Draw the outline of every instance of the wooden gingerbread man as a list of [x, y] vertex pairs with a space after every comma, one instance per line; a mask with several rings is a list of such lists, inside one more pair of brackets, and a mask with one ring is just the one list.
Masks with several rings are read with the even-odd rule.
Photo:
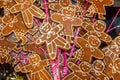
[[76, 42], [80, 48], [81, 52], [80, 50], [80, 54], [77, 55], [80, 55], [76, 58], [78, 58], [82, 61], [86, 61], [91, 62], [92, 57], [98, 58], [99, 59], [103, 59], [104, 57], [104, 56], [103, 52], [99, 49], [97, 48], [99, 47], [101, 42], [100, 41], [99, 39], [92, 35], [90, 35], [87, 40], [81, 37], [76, 38]]
[[20, 71], [24, 73], [30, 73], [30, 76], [27, 78], [30, 80], [53, 80], [51, 76], [45, 68], [47, 66], [49, 66], [49, 60], [47, 59], [41, 60], [40, 56], [37, 54], [33, 54], [28, 57], [29, 63], [29, 64], [22, 66], [21, 64], [17, 64], [14, 69], [17, 73], [18, 72]]
[[91, 73], [97, 80], [109, 80], [109, 77], [104, 73], [105, 65], [103, 62], [104, 61], [99, 60], [95, 60], [93, 63], [92, 68], [93, 66], [93, 69]]
[[107, 43], [110, 42], [111, 42], [112, 39], [111, 38], [106, 32], [105, 34], [106, 24], [104, 21], [100, 20], [98, 20], [93, 23], [89, 22], [89, 24], [87, 20], [83, 22], [82, 27], [83, 28], [88, 32], [82, 37], [87, 38], [88, 35], [95, 35], [96, 36], [101, 40]]
[[32, 4], [36, 1], [34, 0], [15, 0], [16, 4], [15, 5], [11, 7], [10, 12], [12, 13], [16, 13], [21, 12], [22, 14], [22, 15], [24, 22], [28, 28], [32, 28], [33, 26], [33, 16], [36, 17], [41, 18], [39, 19], [44, 19], [45, 17], [45, 13], [40, 9], [34, 5]]
[[36, 40], [36, 44], [41, 44], [46, 43], [47, 49], [50, 59], [55, 59], [57, 54], [57, 48], [65, 49], [66, 50], [70, 49], [70, 45], [68, 41], [67, 41], [62, 37], [59, 35], [59, 32], [64, 28], [60, 25], [56, 25], [55, 27], [52, 27], [52, 25], [48, 23], [43, 23], [40, 28], [40, 31], [42, 35]]
[[119, 58], [120, 52], [120, 36], [118, 36], [113, 40], [112, 40], [110, 44], [106, 47], [105, 46], [102, 50], [105, 54], [106, 55], [111, 57], [113, 61], [114, 60], [118, 58]]
[[18, 41], [22, 40], [21, 46], [22, 45], [24, 45], [27, 41], [27, 39], [25, 35], [28, 33], [32, 34], [32, 35], [37, 31], [30, 29], [27, 28], [22, 20], [22, 18], [20, 14], [17, 14], [16, 16], [12, 14], [8, 14], [4, 16], [2, 21], [4, 21], [2, 22], [6, 25], [5, 26], [2, 30], [2, 35], [4, 36], [11, 35], [9, 34], [14, 33], [16, 37], [16, 38]]
[[120, 59], [118, 57], [116, 60], [112, 60], [112, 58], [108, 56], [105, 56], [104, 61], [104, 62], [106, 65], [104, 72], [105, 72], [107, 76], [108, 76], [114, 80], [119, 80], [120, 79], [119, 75], [120, 77]]
[[51, 15], [51, 18], [53, 21], [63, 25], [63, 35], [66, 36], [66, 40], [70, 42], [71, 43], [73, 43], [72, 39], [74, 36], [73, 30], [73, 26], [81, 26], [82, 22], [83, 21], [79, 18], [75, 17], [76, 7], [75, 7], [71, 5], [69, 7], [65, 8], [62, 10], [62, 14], [58, 13], [55, 13]]
[[114, 0], [87, 0], [90, 1], [88, 2], [92, 4], [90, 6], [87, 11], [88, 12], [90, 12], [86, 15], [89, 17], [93, 17], [95, 12], [96, 13], [98, 14], [98, 18], [101, 19], [105, 19], [104, 15], [106, 15], [105, 5], [106, 6], [110, 6], [114, 4]]
[[77, 65], [72, 62], [68, 62], [68, 67], [73, 71], [62, 79], [64, 80], [95, 80], [93, 76], [90, 74], [89, 73], [92, 67], [93, 66], [89, 65], [91, 64], [85, 61], [83, 61], [83, 63], [82, 61], [80, 65]]

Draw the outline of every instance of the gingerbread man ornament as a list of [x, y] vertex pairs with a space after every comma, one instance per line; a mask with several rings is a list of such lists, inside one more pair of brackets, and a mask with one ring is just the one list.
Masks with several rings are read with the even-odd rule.
[[92, 35], [90, 35], [87, 40], [81, 37], [76, 38], [76, 42], [78, 46], [79, 46], [81, 51], [78, 57], [79, 57], [81, 61], [86, 61], [91, 62], [92, 57], [98, 58], [99, 59], [103, 59], [104, 57], [104, 56], [103, 52], [99, 49], [98, 48], [100, 45], [101, 44], [99, 39]]
[[96, 60], [94, 61], [92, 67], [93, 65], [93, 69], [91, 73], [97, 80], [109, 80], [109, 77], [104, 73], [105, 65], [103, 62], [104, 61], [98, 60]]
[[74, 37], [73, 26], [81, 26], [82, 22], [83, 21], [79, 18], [75, 17], [76, 7], [75, 7], [71, 5], [69, 7], [65, 8], [62, 10], [62, 14], [58, 13], [55, 13], [51, 15], [51, 19], [55, 22], [63, 25], [63, 33], [62, 33], [65, 37], [66, 35], [66, 40], [70, 42], [71, 44], [73, 42], [72, 39]]
[[107, 43], [111, 42], [112, 38], [106, 33], [105, 34], [106, 24], [104, 21], [100, 20], [98, 20], [93, 23], [89, 22], [89, 24], [87, 20], [85, 20], [82, 25], [82, 29], [83, 28], [88, 32], [82, 37], [87, 38], [87, 36], [92, 35], [96, 36], [102, 41], [106, 42]]
[[31, 75], [27, 78], [30, 80], [53, 80], [51, 76], [45, 68], [45, 67], [49, 66], [49, 60], [47, 59], [41, 60], [40, 56], [37, 54], [33, 54], [29, 56], [28, 55], [29, 64], [22, 66], [21, 64], [17, 64], [14, 69], [17, 73], [18, 72], [20, 71], [24, 73], [28, 73]]
[[13, 32], [15, 34], [16, 38], [18, 41], [22, 40], [21, 46], [22, 45], [24, 45], [27, 41], [27, 39], [25, 35], [28, 33], [32, 34], [32, 35], [37, 31], [30, 29], [27, 28], [22, 20], [22, 18], [20, 14], [17, 14], [16, 16], [13, 14], [8, 14], [4, 16], [2, 21], [4, 21], [2, 22], [6, 25], [5, 26], [2, 30], [2, 35], [5, 36], [9, 35]]
[[116, 59], [119, 58], [120, 52], [120, 47], [119, 49], [120, 45], [120, 36], [118, 36], [113, 40], [112, 40], [110, 44], [106, 47], [101, 50], [106, 54], [104, 55], [106, 55], [111, 57], [113, 61], [114, 60]]
[[34, 5], [32, 4], [36, 1], [34, 0], [15, 0], [16, 4], [15, 5], [11, 7], [10, 12], [12, 13], [16, 13], [21, 12], [22, 14], [22, 15], [24, 22], [28, 28], [32, 28], [33, 26], [33, 16], [36, 17], [41, 18], [39, 19], [44, 19], [45, 17], [45, 13], [40, 9]]
[[112, 58], [108, 56], [105, 56], [104, 61], [106, 65], [104, 72], [105, 72], [107, 76], [108, 76], [114, 80], [119, 80], [120, 79], [119, 75], [120, 77], [120, 59], [118, 57], [116, 60], [112, 60]]
[[95, 80], [93, 76], [90, 74], [89, 73], [92, 67], [91, 64], [85, 61], [83, 61], [83, 63], [82, 61], [80, 65], [77, 65], [72, 62], [68, 62], [68, 67], [73, 71], [62, 79], [64, 80]]
[[110, 6], [114, 4], [114, 0], [87, 0], [90, 1], [88, 2], [92, 4], [90, 6], [87, 11], [88, 12], [90, 12], [86, 15], [89, 17], [93, 17], [95, 12], [96, 13], [98, 14], [98, 18], [101, 19], [105, 19], [104, 15], [106, 15], [105, 5], [106, 6]]
[[57, 48], [60, 48], [66, 50], [70, 49], [70, 45], [68, 41], [67, 41], [62, 37], [59, 35], [60, 31], [64, 28], [60, 25], [56, 25], [55, 27], [51, 27], [53, 26], [49, 23], [43, 23], [40, 28], [40, 31], [42, 35], [36, 40], [36, 44], [41, 44], [46, 43], [47, 49], [50, 59], [55, 59], [57, 54]]

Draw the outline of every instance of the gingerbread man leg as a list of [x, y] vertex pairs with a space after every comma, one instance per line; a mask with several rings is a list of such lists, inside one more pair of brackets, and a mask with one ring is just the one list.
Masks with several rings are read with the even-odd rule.
[[67, 36], [66, 35], [66, 39], [69, 43], [73, 43], [72, 38], [73, 37]]
[[33, 5], [32, 6], [29, 10], [33, 15], [33, 16], [44, 19], [46, 17], [44, 12], [40, 9], [37, 7]]
[[[33, 24], [33, 17], [31, 13], [27, 10], [27, 11], [22, 12], [23, 19], [25, 23], [28, 28], [32, 28]], [[29, 16], [28, 17], [28, 15], [29, 15]]]
[[70, 49], [71, 45], [70, 47], [69, 41], [68, 43], [64, 38], [60, 37], [59, 37], [53, 41], [57, 44], [55, 45], [63, 49]]
[[24, 36], [22, 37], [22, 41], [21, 45], [23, 45], [27, 42], [27, 38]]
[[73, 73], [71, 73], [69, 74], [62, 79], [64, 80], [69, 80], [75, 76]]
[[43, 69], [45, 70], [40, 71], [44, 74], [45, 74], [45, 75], [47, 79], [48, 80], [48, 79], [51, 80], [52, 80], [52, 78], [50, 74], [49, 74], [47, 70]]
[[95, 12], [94, 6], [91, 5], [87, 11], [88, 13], [85, 15], [88, 17], [93, 17]]
[[9, 54], [5, 54], [6, 59], [5, 63], [6, 61], [7, 63], [10, 62], [11, 58]]
[[50, 59], [55, 59], [56, 58], [57, 50], [57, 45], [56, 47], [55, 43], [51, 42], [51, 43], [47, 45], [47, 49]]
[[102, 13], [98, 13], [98, 18], [101, 19], [105, 19], [104, 15]]

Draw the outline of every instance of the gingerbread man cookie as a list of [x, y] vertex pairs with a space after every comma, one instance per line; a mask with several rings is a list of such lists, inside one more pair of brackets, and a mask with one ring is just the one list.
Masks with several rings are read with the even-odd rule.
[[57, 54], [57, 48], [65, 49], [66, 50], [70, 49], [70, 45], [69, 42], [68, 42], [62, 37], [60, 37], [59, 32], [64, 28], [60, 25], [56, 25], [55, 27], [52, 27], [52, 25], [48, 23], [43, 23], [40, 28], [40, 31], [42, 35], [36, 40], [36, 44], [41, 44], [46, 43], [47, 50], [49, 55], [50, 59], [55, 59]]
[[73, 26], [81, 26], [82, 22], [83, 21], [79, 18], [75, 17], [75, 12], [76, 10], [74, 6], [70, 6], [66, 8], [65, 7], [62, 11], [62, 14], [58, 13], [55, 13], [51, 15], [51, 18], [53, 21], [63, 25], [63, 35], [66, 36], [67, 41], [69, 41], [70, 43], [74, 42], [70, 39], [73, 37], [74, 37], [73, 28]]
[[91, 64], [85, 61], [83, 61], [83, 63], [82, 61], [80, 65], [77, 65], [71, 62], [68, 62], [68, 67], [73, 71], [62, 79], [64, 80], [95, 80], [91, 74], [89, 74], [90, 71], [92, 67]]
[[[5, 61], [7, 63], [11, 61], [11, 56], [10, 58], [9, 52], [13, 51], [12, 50], [16, 52], [17, 52], [21, 49], [17, 48], [17, 44], [11, 41], [10, 42], [7, 38], [3, 38], [1, 39], [0, 40], [0, 62], [2, 65]], [[4, 62], [3, 60], [4, 58]]]
[[47, 59], [41, 60], [40, 56], [37, 54], [33, 54], [29, 56], [28, 55], [29, 64], [22, 66], [21, 64], [17, 64], [14, 69], [17, 73], [18, 72], [20, 71], [24, 73], [30, 73], [29, 80], [53, 80], [51, 76], [45, 68], [45, 67], [49, 66], [49, 60]]
[[117, 59], [113, 61], [111, 57], [107, 56], [105, 56], [104, 61], [106, 65], [104, 72], [107, 74], [105, 75], [107, 75], [114, 80], [119, 80], [120, 79], [119, 75], [120, 77], [120, 59], [118, 57]]
[[96, 36], [101, 40], [107, 43], [110, 42], [111, 42], [112, 39], [111, 38], [106, 32], [105, 34], [106, 24], [105, 22], [101, 20], [98, 20], [93, 23], [89, 22], [88, 24], [88, 21], [84, 21], [82, 25], [82, 27], [88, 32], [82, 37], [87, 37], [89, 35], [95, 35]]
[[110, 6], [114, 4], [114, 0], [87, 0], [90, 1], [88, 2], [92, 4], [90, 6], [87, 11], [88, 12], [90, 12], [86, 15], [89, 17], [93, 17], [95, 12], [96, 13], [98, 14], [98, 18], [101, 19], [105, 19], [104, 15], [106, 15], [105, 5], [106, 6]]
[[16, 38], [18, 41], [22, 40], [21, 46], [22, 45], [24, 45], [27, 41], [27, 39], [25, 35], [28, 33], [32, 34], [32, 35], [37, 31], [30, 29], [26, 28], [25, 24], [23, 23], [22, 18], [20, 14], [16, 15], [16, 16], [12, 14], [8, 14], [4, 16], [2, 21], [4, 21], [2, 22], [6, 25], [5, 26], [2, 30], [2, 35], [5, 36], [9, 35], [13, 32], [15, 34]]
[[[87, 40], [81, 37], [76, 38], [76, 42], [78, 45], [79, 46], [80, 46], [81, 53], [80, 56], [80, 60], [82, 61], [86, 61], [91, 62], [92, 57], [98, 58], [99, 59], [103, 59], [104, 57], [104, 56], [103, 52], [99, 49], [98, 48], [100, 45], [100, 40], [95, 37], [96, 36], [90, 35]], [[79, 57], [79, 56], [78, 55], [78, 57]]]
[[93, 69], [91, 73], [97, 80], [109, 80], [108, 76], [104, 73], [105, 65], [103, 62], [104, 61], [98, 60], [96, 60], [94, 61], [92, 67], [93, 65]]
[[118, 36], [113, 40], [112, 40], [110, 44], [106, 47], [101, 50], [106, 54], [104, 55], [106, 55], [111, 57], [113, 61], [114, 60], [116, 59], [119, 58], [120, 52], [120, 47], [119, 49], [120, 45], [120, 36]]
[[10, 12], [12, 13], [16, 13], [21, 12], [22, 14], [22, 15], [24, 22], [28, 28], [32, 28], [33, 26], [33, 16], [36, 17], [41, 18], [39, 19], [44, 19], [45, 17], [45, 13], [40, 9], [34, 5], [32, 4], [36, 1], [34, 0], [25, 0], [19, 1], [21, 0], [15, 0], [16, 4], [15, 5], [11, 7]]

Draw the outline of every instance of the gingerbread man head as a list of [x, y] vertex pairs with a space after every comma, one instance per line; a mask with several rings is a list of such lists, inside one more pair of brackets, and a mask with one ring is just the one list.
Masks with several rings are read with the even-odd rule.
[[101, 43], [101, 41], [99, 40], [100, 39], [95, 36], [91, 35], [88, 37], [88, 40], [89, 44], [93, 47], [99, 47]]
[[104, 65], [103, 61], [99, 60], [95, 60], [93, 63], [93, 68], [98, 71], [103, 71], [105, 67], [105, 63]]
[[74, 17], [76, 12], [80, 9], [78, 7], [73, 5], [69, 5], [67, 8], [63, 8], [62, 10], [62, 14], [63, 14], [67, 17]]
[[33, 54], [29, 56], [29, 59], [30, 63], [34, 64], [39, 63], [37, 62], [41, 60], [40, 56], [36, 54]]
[[86, 61], [82, 61], [80, 64], [80, 69], [84, 72], [90, 72], [90, 71], [92, 67], [90, 63]]
[[98, 32], [104, 32], [106, 27], [106, 23], [105, 22], [101, 20], [97, 20], [94, 24], [94, 30]]
[[119, 36], [115, 38], [114, 41], [116, 44], [116, 45], [120, 46], [120, 36]]
[[118, 59], [120, 58], [116, 59], [114, 63], [114, 66], [117, 72], [118, 70], [120, 73], [120, 59]]
[[51, 29], [52, 28], [50, 24], [48, 23], [43, 23], [40, 28], [40, 32], [43, 34], [44, 34], [48, 33]]
[[59, 2], [62, 7], [66, 7], [70, 5], [70, 0], [59, 0]]

